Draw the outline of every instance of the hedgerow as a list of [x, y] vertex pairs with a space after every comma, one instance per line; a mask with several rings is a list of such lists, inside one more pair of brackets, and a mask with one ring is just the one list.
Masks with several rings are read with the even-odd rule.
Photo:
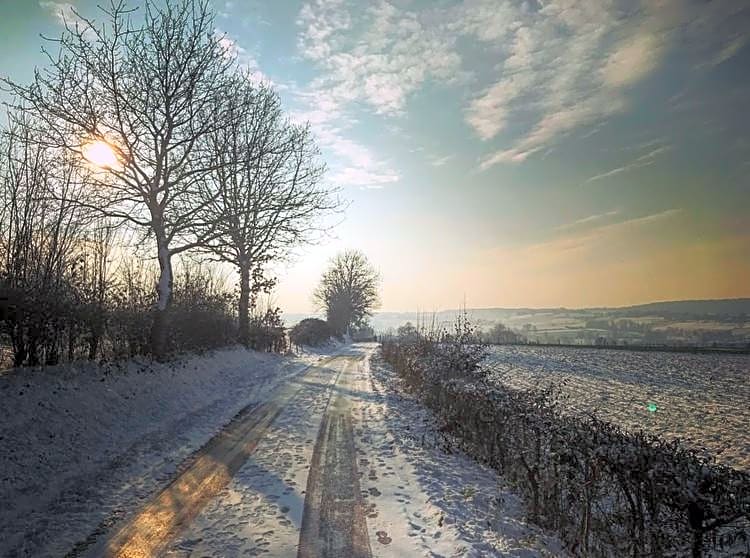
[[486, 379], [480, 365], [485, 352], [482, 346], [475, 343], [472, 328], [463, 320], [452, 332], [424, 330], [382, 340], [382, 356], [404, 380], [405, 387], [414, 392], [437, 414], [445, 438], [499, 471], [526, 498], [531, 521], [557, 532], [572, 554], [583, 556], [667, 557], [672, 556], [750, 556], [750, 474], [717, 464], [710, 454], [686, 447], [679, 441], [669, 441], [641, 432], [631, 432], [594, 416], [581, 416], [565, 413], [560, 390], [553, 386], [536, 390], [519, 390]]

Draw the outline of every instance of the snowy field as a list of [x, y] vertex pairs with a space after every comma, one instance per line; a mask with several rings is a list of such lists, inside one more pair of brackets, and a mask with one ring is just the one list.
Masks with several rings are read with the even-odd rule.
[[485, 362], [496, 379], [516, 387], [532, 387], [560, 380], [568, 397], [568, 409], [577, 413], [594, 411], [601, 417], [634, 430], [640, 429], [670, 438], [680, 437], [693, 447], [704, 447], [717, 455], [719, 462], [750, 471], [750, 355], [700, 354], [521, 346], [498, 346], [492, 348]]

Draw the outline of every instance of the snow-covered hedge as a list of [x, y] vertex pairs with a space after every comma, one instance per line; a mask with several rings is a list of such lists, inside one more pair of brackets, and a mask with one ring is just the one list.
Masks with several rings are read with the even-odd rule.
[[559, 393], [553, 388], [540, 391], [518, 390], [485, 381], [477, 366], [481, 350], [467, 342], [416, 334], [409, 337], [384, 340], [381, 354], [441, 419], [446, 437], [462, 446], [470, 454], [496, 468], [526, 497], [533, 521], [559, 532], [573, 554], [585, 556], [750, 556], [750, 474], [716, 464], [710, 455], [685, 448], [678, 441], [666, 441], [641, 432], [633, 433], [595, 417], [574, 417], [561, 412]]
[[313, 347], [320, 346], [328, 342], [335, 336], [335, 332], [326, 321], [316, 318], [305, 318], [290, 329], [289, 334], [290, 343], [298, 347], [306, 346]]

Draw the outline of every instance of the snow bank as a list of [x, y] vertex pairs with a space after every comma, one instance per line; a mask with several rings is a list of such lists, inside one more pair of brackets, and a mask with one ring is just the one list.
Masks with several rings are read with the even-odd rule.
[[528, 522], [526, 504], [494, 470], [472, 459], [457, 448], [449, 449], [441, 442], [444, 438], [434, 415], [412, 395], [405, 391], [402, 381], [378, 354], [372, 361], [366, 360], [363, 371], [368, 381], [359, 381], [358, 387], [363, 395], [354, 412], [362, 417], [354, 431], [358, 447], [372, 448], [360, 462], [373, 513], [367, 517], [372, 546], [380, 557], [419, 556], [439, 556], [540, 558], [546, 556], [568, 557], [559, 539]]
[[187, 356], [166, 364], [140, 359], [101, 367], [91, 364], [11, 371], [0, 377], [0, 502], [0, 556], [63, 555], [74, 543], [86, 537], [100, 523], [125, 514], [176, 471], [177, 465], [205, 442], [247, 404], [263, 400], [273, 388], [319, 358], [318, 354], [308, 352], [300, 359], [249, 351], [243, 348], [230, 348], [196, 356]]

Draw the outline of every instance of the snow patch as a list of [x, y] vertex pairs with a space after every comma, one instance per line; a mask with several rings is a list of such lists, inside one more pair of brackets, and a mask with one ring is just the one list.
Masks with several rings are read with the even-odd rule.
[[[272, 390], [321, 356], [310, 352], [300, 359], [254, 352], [238, 347], [211, 352], [202, 356], [187, 356], [168, 363], [156, 363], [141, 358], [103, 367], [89, 363], [37, 369], [18, 369], [0, 376], [0, 443], [2, 447], [0, 454], [0, 556], [28, 555], [57, 556], [65, 554], [75, 543], [87, 537], [100, 523], [130, 512], [173, 476], [181, 462], [213, 435], [247, 404], [264, 401]], [[62, 513], [66, 521], [58, 521]]]

